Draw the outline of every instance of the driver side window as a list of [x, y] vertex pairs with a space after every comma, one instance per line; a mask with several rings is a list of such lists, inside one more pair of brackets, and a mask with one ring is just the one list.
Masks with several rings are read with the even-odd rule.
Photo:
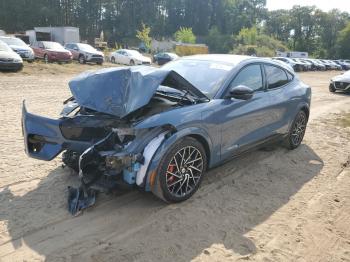
[[235, 87], [241, 85], [247, 86], [248, 87], [255, 91], [262, 90], [263, 88], [263, 82], [261, 69], [260, 65], [256, 64], [254, 65], [250, 65], [242, 69], [230, 84], [230, 88]]

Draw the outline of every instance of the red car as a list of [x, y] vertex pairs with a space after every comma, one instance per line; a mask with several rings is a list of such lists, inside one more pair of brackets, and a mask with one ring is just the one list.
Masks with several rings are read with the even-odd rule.
[[62, 62], [71, 62], [73, 57], [71, 52], [67, 50], [60, 44], [56, 42], [44, 41], [40, 41], [36, 42], [31, 46], [34, 52], [35, 56], [35, 58], [42, 59], [46, 62], [55, 62], [53, 61]]

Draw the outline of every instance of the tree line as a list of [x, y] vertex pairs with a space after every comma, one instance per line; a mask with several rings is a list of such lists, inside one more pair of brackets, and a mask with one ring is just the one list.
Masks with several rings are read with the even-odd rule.
[[315, 56], [333, 58], [341, 55], [350, 56], [345, 47], [350, 36], [350, 28], [346, 30], [350, 20], [349, 13], [336, 10], [325, 12], [318, 9], [314, 6], [308, 7], [295, 6], [290, 10], [283, 10], [267, 11], [266, 6], [266, 0], [0, 0], [0, 28], [8, 32], [21, 32], [37, 26], [75, 26], [80, 28], [81, 38], [91, 42], [103, 31], [106, 39], [111, 43], [134, 43], [136, 39], [136, 33], [144, 24], [151, 29], [150, 36], [157, 39], [172, 37], [179, 28], [191, 28], [198, 42], [207, 43], [211, 52], [230, 52], [245, 44], [239, 35], [244, 34], [244, 30], [256, 28], [258, 43], [266, 45], [272, 42], [279, 46], [284, 46], [291, 50], [306, 51]]

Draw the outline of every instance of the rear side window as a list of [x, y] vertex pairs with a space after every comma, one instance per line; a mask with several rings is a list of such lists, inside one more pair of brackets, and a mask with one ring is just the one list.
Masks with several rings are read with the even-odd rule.
[[272, 89], [280, 87], [290, 82], [290, 79], [288, 77], [286, 72], [282, 69], [278, 67], [270, 65], [265, 65], [266, 78], [268, 87], [268, 89]]
[[241, 85], [247, 86], [255, 91], [263, 89], [263, 82], [260, 65], [256, 64], [257, 65], [251, 65], [244, 68], [240, 71], [231, 84], [230, 87], [233, 87]]

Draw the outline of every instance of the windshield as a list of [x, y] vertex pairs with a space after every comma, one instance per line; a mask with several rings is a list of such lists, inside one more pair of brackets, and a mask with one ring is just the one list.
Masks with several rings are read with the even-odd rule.
[[56, 42], [42, 42], [46, 50], [47, 49], [63, 50], [65, 50], [63, 46], [60, 44]]
[[11, 52], [12, 50], [8, 45], [0, 40], [0, 51]]
[[142, 56], [141, 53], [137, 52], [139, 51], [133, 50], [127, 50], [129, 51], [125, 51], [130, 55], [135, 56]]
[[88, 52], [96, 52], [97, 50], [91, 46], [87, 44], [77, 44], [77, 45], [79, 48], [80, 49], [83, 51]]
[[186, 59], [184, 60], [179, 60], [171, 62], [163, 66], [162, 69], [175, 71], [188, 81], [195, 87], [208, 97], [212, 99], [220, 87], [220, 86], [223, 81], [227, 76], [230, 70], [234, 67], [232, 64], [220, 62], [210, 61], [194, 60]]
[[0, 36], [0, 40], [1, 40], [7, 44], [10, 45], [24, 46], [27, 47], [27, 46], [21, 39], [17, 38], [1, 37]]

